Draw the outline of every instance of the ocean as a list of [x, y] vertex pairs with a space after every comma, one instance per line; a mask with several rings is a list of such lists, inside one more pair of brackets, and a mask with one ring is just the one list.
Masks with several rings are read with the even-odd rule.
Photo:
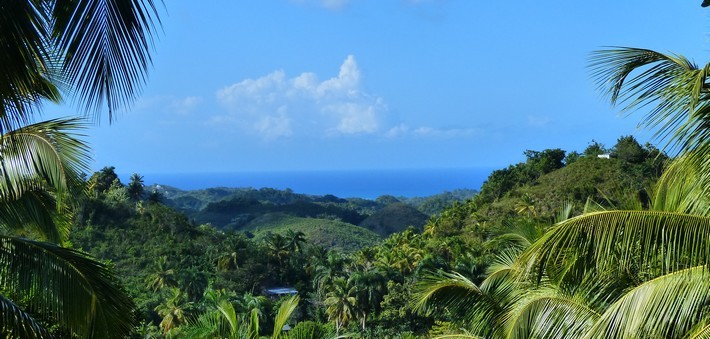
[[[158, 184], [171, 186], [184, 190], [191, 190], [215, 187], [240, 187], [290, 189], [297, 193], [316, 195], [332, 194], [344, 198], [356, 197], [368, 199], [373, 199], [383, 195], [391, 195], [399, 197], [423, 197], [457, 189], [479, 189], [493, 169], [475, 168], [464, 169], [423, 169], [391, 170], [350, 170], [328, 171], [280, 171], [213, 173], [149, 174], [142, 174], [146, 185]], [[121, 181], [127, 182], [128, 175], [121, 175]]]

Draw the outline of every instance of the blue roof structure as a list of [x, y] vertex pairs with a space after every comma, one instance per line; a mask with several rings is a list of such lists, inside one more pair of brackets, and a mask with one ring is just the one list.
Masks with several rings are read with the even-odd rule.
[[294, 295], [298, 293], [296, 289], [288, 287], [278, 287], [276, 288], [271, 288], [266, 290], [267, 295], [268, 294], [275, 295]]

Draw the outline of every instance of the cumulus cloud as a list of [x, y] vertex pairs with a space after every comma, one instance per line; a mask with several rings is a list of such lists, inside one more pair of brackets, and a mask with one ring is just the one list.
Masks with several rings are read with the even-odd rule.
[[321, 81], [315, 73], [305, 72], [289, 79], [284, 71], [278, 70], [257, 79], [246, 79], [218, 90], [215, 97], [229, 110], [228, 116], [215, 116], [210, 121], [215, 124], [223, 124], [227, 122], [235, 122], [241, 127], [269, 139], [302, 134], [309, 135], [316, 133], [323, 135], [362, 134], [376, 133], [380, 128], [382, 116], [387, 109], [382, 98], [363, 92], [361, 82], [361, 74], [354, 56], [350, 55], [342, 63], [337, 76]]

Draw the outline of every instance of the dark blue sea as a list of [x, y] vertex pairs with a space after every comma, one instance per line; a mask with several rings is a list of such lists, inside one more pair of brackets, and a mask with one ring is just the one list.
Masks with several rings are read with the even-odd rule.
[[[457, 189], [479, 189], [493, 169], [468, 168], [466, 169], [424, 169], [392, 170], [353, 170], [331, 171], [274, 171], [252, 172], [220, 173], [164, 174], [142, 174], [146, 185], [158, 184], [170, 186], [185, 190], [191, 190], [215, 187], [249, 187], [258, 189], [264, 187], [283, 189], [289, 188], [298, 193], [317, 195], [332, 194], [342, 198], [355, 197], [371, 199], [387, 194], [400, 197], [423, 197]], [[128, 175], [121, 177], [126, 182]]]

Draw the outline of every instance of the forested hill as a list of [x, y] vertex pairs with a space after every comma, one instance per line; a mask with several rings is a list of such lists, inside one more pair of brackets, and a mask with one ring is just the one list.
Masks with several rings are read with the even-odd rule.
[[[154, 185], [146, 188], [147, 191], [156, 192], [161, 195], [163, 203], [183, 212], [198, 224], [208, 223], [222, 230], [258, 231], [286, 225], [277, 225], [272, 221], [283, 216], [334, 221], [353, 225], [362, 226], [383, 236], [405, 229], [410, 226], [421, 228], [429, 217], [438, 213], [446, 207], [456, 202], [462, 202], [475, 196], [476, 190], [462, 189], [426, 197], [407, 198], [384, 195], [373, 200], [358, 198], [342, 198], [331, 195], [317, 196], [296, 193], [289, 189], [281, 190], [270, 188], [212, 188], [200, 190], [186, 191], [163, 185]], [[378, 215], [387, 214], [389, 218], [386, 226]]]
[[[554, 149], [525, 152], [526, 161], [492, 172], [478, 195], [464, 201], [455, 198], [462, 192], [444, 194], [436, 199], [407, 200], [386, 195], [374, 200], [302, 195], [289, 190], [217, 188], [193, 192], [142, 187], [140, 175], [135, 175], [123, 185], [109, 166], [88, 179], [90, 194], [73, 228], [71, 238], [74, 246], [110, 263], [136, 303], [136, 316], [142, 322], [136, 329], [137, 336], [176, 336], [198, 330], [226, 337], [222, 327], [208, 328], [194, 319], [204, 316], [221, 317], [217, 300], [228, 300], [242, 321], [256, 308], [262, 335], [270, 332], [280, 300], [264, 298], [270, 287], [287, 286], [295, 288], [303, 298], [291, 325], [318, 329], [319, 333], [359, 333], [364, 337], [395, 337], [434, 336], [458, 330], [455, 312], [421, 313], [413, 305], [420, 284], [437, 271], [454, 271], [474, 283], [480, 283], [490, 267], [512, 248], [519, 248], [539, 238], [561, 216], [574, 216], [585, 210], [609, 208], [643, 209], [648, 200], [645, 189], [657, 179], [667, 158], [653, 147], [639, 145], [633, 138], [624, 137], [610, 150], [594, 142], [582, 154]], [[348, 304], [349, 311], [334, 306]]]

